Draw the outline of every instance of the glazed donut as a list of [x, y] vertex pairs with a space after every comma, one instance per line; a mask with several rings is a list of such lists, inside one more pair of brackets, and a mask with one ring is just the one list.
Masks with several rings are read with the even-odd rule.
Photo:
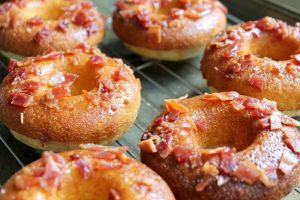
[[141, 88], [139, 80], [134, 77], [132, 70], [119, 59], [113, 59], [106, 56], [97, 49], [77, 49], [64, 52], [54, 52], [41, 56], [28, 58], [21, 62], [11, 60], [8, 67], [9, 73], [5, 78], [0, 88], [0, 120], [8, 127], [12, 130], [12, 134], [20, 141], [34, 148], [59, 151], [62, 150], [76, 148], [79, 144], [86, 143], [95, 143], [100, 144], [111, 143], [123, 134], [132, 124], [135, 120], [140, 103], [140, 90]]
[[207, 46], [201, 65], [201, 70], [207, 81], [208, 85], [219, 91], [229, 91], [234, 90], [246, 95], [261, 99], [266, 98], [277, 102], [279, 110], [283, 111], [290, 116], [295, 116], [300, 114], [300, 50], [300, 24], [294, 27], [288, 25], [283, 21], [267, 17], [256, 21], [252, 21], [231, 27], [225, 32], [214, 38]]
[[116, 10], [113, 15], [113, 28], [115, 32], [128, 48], [134, 52], [143, 56], [158, 59], [176, 61], [194, 57], [200, 54], [204, 46], [212, 37], [225, 28], [226, 22], [226, 14], [227, 10], [219, 1], [213, 0], [198, 0], [194, 1], [188, 0], [151, 0], [147, 1], [141, 0], [133, 1], [117, 0], [116, 4]]
[[90, 199], [129, 200], [136, 199], [155, 200], [159, 199], [164, 200], [175, 200], [174, 196], [165, 182], [153, 171], [138, 161], [129, 158], [123, 153], [124, 147], [118, 148], [90, 145], [85, 145], [82, 150], [77, 150], [65, 152], [58, 154], [51, 152], [43, 152], [42, 158], [30, 164], [19, 171], [12, 177], [6, 183], [0, 194], [0, 200], [23, 199], [50, 199], [55, 200], [74, 199]]
[[218, 200], [246, 200], [255, 199], [264, 200], [279, 199], [287, 194], [300, 183], [300, 166], [299, 161], [300, 157], [300, 134], [296, 127], [300, 125], [300, 123], [278, 111], [275, 103], [265, 99], [261, 100], [240, 95], [236, 92], [218, 93], [208, 94], [187, 99], [176, 99], [166, 100], [166, 109], [149, 127], [142, 136], [140, 145], [142, 161], [165, 179], [178, 199], [201, 200], [213, 199]]
[[58, 51], [64, 51], [70, 49], [74, 49], [78, 44], [85, 43], [90, 46], [94, 46], [103, 39], [104, 31], [104, 22], [103, 18], [96, 10], [93, 6], [92, 2], [81, 0], [22, 0], [20, 1], [10, 1], [5, 3], [0, 6], [0, 48], [5, 51], [24, 56], [35, 56], [41, 54], [47, 49], [52, 48]]

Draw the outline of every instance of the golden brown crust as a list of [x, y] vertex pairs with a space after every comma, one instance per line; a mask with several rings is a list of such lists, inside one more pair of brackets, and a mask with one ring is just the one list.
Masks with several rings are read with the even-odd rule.
[[[140, 84], [139, 80], [135, 78], [131, 69], [118, 59], [113, 59], [106, 56], [96, 49], [77, 49], [67, 52], [54, 52], [46, 55], [33, 58], [28, 58], [22, 62], [17, 62], [11, 61], [9, 68], [14, 67], [9, 74], [4, 80], [0, 91], [0, 120], [10, 128], [20, 134], [45, 142], [61, 142], [72, 145], [83, 143], [111, 143], [123, 134], [132, 124], [135, 120], [140, 103]], [[18, 72], [25, 68], [24, 76]], [[33, 70], [37, 71], [38, 75], [32, 73]]]
[[[157, 14], [165, 9], [162, 4], [160, 8], [155, 8], [152, 1], [145, 3], [146, 11], [148, 5], [150, 8], [150, 15], [153, 19], [148, 19], [148, 22], [144, 20], [145, 16], [144, 15], [147, 11], [144, 12], [135, 10], [137, 6], [142, 6], [144, 2], [138, 2], [132, 5], [128, 4], [123, 1], [118, 1], [116, 10], [113, 15], [113, 28], [117, 35], [125, 42], [131, 45], [152, 49], [162, 50], [181, 49], [186, 49], [198, 47], [206, 44], [210, 38], [220, 31], [224, 30], [226, 23], [226, 18], [223, 5], [217, 1], [212, 1], [196, 2], [194, 6], [198, 6], [201, 11], [192, 11], [195, 15], [199, 14], [199, 16], [195, 18], [187, 17], [186, 13], [191, 11], [188, 9], [195, 9], [188, 7], [184, 8], [184, 4], [180, 5], [181, 4], [177, 1], [169, 1], [170, 6], [165, 6], [170, 10], [163, 14]], [[176, 9], [180, 16], [172, 17], [171, 14], [171, 9]], [[178, 5], [172, 5], [174, 4], [180, 4]], [[205, 8], [206, 5], [209, 8]]]
[[210, 42], [207, 47], [201, 65], [201, 70], [209, 85], [220, 91], [237, 91], [242, 94], [262, 99], [265, 98], [278, 102], [278, 108], [283, 111], [296, 110], [300, 110], [300, 58], [297, 50], [300, 49], [300, 28], [289, 26], [285, 23], [281, 21], [267, 17], [260, 20], [239, 25], [229, 28], [227, 32], [219, 35]]
[[[185, 99], [171, 100], [166, 101], [167, 110], [154, 120], [142, 136], [141, 149], [141, 160], [165, 179], [178, 199], [224, 199], [229, 200], [240, 199], [244, 200], [253, 199], [279, 199], [288, 194], [300, 181], [300, 177], [296, 175], [300, 172], [300, 166], [299, 161], [300, 149], [296, 150], [290, 141], [300, 144], [300, 134], [295, 126], [300, 123], [279, 113], [272, 103], [266, 100], [262, 101], [252, 98], [241, 96], [234, 92], [217, 93]], [[285, 155], [291, 156], [293, 161], [287, 164]], [[288, 171], [285, 170], [284, 163], [291, 167]], [[294, 138], [288, 142], [287, 137]], [[286, 123], [288, 118], [290, 123]]]
[[[18, 198], [21, 199], [39, 199], [45, 197], [42, 199], [66, 199], [70, 200], [83, 199], [103, 199], [116, 200], [121, 199], [125, 200], [138, 199], [153, 200], [157, 199], [168, 200], [173, 200], [175, 199], [167, 184], [154, 172], [139, 162], [129, 158], [123, 154], [124, 149], [98, 146], [88, 147], [88, 148], [56, 154], [49, 152], [43, 154], [41, 159], [32, 163], [21, 170], [8, 180], [3, 189], [2, 195], [0, 192], [0, 199], [5, 200]], [[40, 174], [33, 176], [30, 174], [37, 174], [37, 168], [39, 168]], [[56, 167], [60, 168], [62, 172], [55, 172]], [[53, 176], [47, 178], [46, 174]], [[51, 168], [49, 164], [51, 161]]]
[[25, 56], [33, 56], [38, 55], [50, 48], [54, 49], [58, 51], [63, 51], [76, 48], [78, 45], [83, 43], [90, 46], [94, 46], [101, 41], [104, 35], [104, 21], [102, 16], [96, 11], [91, 2], [83, 1], [79, 0], [73, 1], [48, 0], [44, 1], [38, 0], [23, 0], [25, 1], [8, 2], [0, 6], [0, 37], [1, 39], [0, 48], [4, 50]]

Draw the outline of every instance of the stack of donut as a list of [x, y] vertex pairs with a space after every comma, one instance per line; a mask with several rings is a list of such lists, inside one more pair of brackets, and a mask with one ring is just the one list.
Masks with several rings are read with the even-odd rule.
[[[9, 179], [0, 192], [0, 200], [18, 199], [104, 199], [115, 200], [126, 199], [172, 200], [177, 199], [198, 200], [214, 199], [233, 200], [246, 200], [253, 199], [266, 200], [282, 198], [300, 183], [300, 143], [299, 122], [280, 112], [284, 111], [299, 116], [300, 103], [300, 25], [293, 27], [280, 20], [268, 17], [227, 28], [226, 32], [218, 33], [225, 29], [227, 9], [217, 0], [116, 0], [116, 9], [113, 15], [113, 29], [126, 46], [137, 54], [156, 59], [176, 61], [193, 57], [200, 54], [203, 47], [207, 44], [201, 66], [201, 70], [208, 83], [214, 89], [228, 92], [207, 94], [195, 97], [165, 100], [166, 108], [149, 126], [142, 136], [139, 146], [141, 150], [141, 159], [147, 166], [124, 155], [126, 147], [103, 147], [95, 144], [110, 144], [126, 132], [135, 121], [141, 101], [141, 84], [132, 71], [122, 60], [108, 57], [95, 47], [102, 40], [104, 33], [104, 20], [90, 1], [76, 0], [13, 0], [0, 4], [0, 49], [20, 55], [31, 56], [21, 61], [11, 59], [8, 65], [8, 74], [0, 85], [0, 120], [9, 128], [16, 139], [36, 149], [51, 150], [43, 153], [41, 158], [25, 167]], [[67, 149], [78, 149], [59, 153], [52, 152]]]

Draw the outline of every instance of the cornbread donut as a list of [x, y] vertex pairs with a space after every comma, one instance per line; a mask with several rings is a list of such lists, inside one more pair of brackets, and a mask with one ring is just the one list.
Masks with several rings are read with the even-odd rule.
[[154, 170], [165, 179], [178, 199], [200, 200], [215, 199], [229, 200], [272, 199], [279, 199], [286, 195], [300, 183], [300, 156], [300, 134], [296, 127], [300, 125], [300, 123], [278, 111], [275, 103], [267, 100], [260, 100], [250, 97], [240, 95], [236, 92], [208, 94], [186, 99], [176, 99], [166, 100], [166, 110], [160, 114], [143, 134], [140, 145], [142, 162]]
[[9, 73], [5, 78], [0, 88], [0, 120], [8, 127], [12, 130], [12, 134], [20, 141], [34, 148], [41, 149], [48, 149], [58, 151], [66, 149], [75, 148], [80, 144], [85, 143], [95, 143], [100, 144], [111, 143], [123, 134], [132, 124], [135, 120], [140, 103], [141, 96], [140, 92], [141, 88], [139, 80], [134, 77], [132, 70], [119, 59], [113, 59], [103, 54], [97, 49], [77, 49], [64, 52], [53, 52], [41, 56], [28, 58], [26, 60], [19, 62], [11, 60], [8, 67]]
[[0, 6], [0, 49], [19, 55], [28, 56], [35, 56], [41, 54], [47, 49], [52, 48], [58, 51], [64, 51], [69, 49], [73, 49], [79, 44], [84, 43], [90, 46], [94, 46], [103, 39], [104, 31], [104, 22], [103, 18], [96, 10], [93, 6], [92, 2], [81, 0], [19, 0], [17, 1], [10, 1], [5, 3]]
[[292, 116], [300, 115], [300, 50], [300, 25], [290, 26], [280, 20], [266, 17], [257, 21], [252, 21], [231, 27], [225, 32], [214, 38], [208, 45], [205, 51], [201, 66], [201, 70], [207, 81], [208, 85], [219, 91], [229, 91], [234, 90], [246, 95], [261, 99], [265, 98], [278, 102], [278, 109]]
[[150, 1], [139, 0], [133, 1], [119, 0], [116, 3], [116, 9], [113, 15], [113, 28], [115, 32], [128, 48], [134, 52], [143, 56], [158, 59], [176, 61], [194, 57], [200, 54], [204, 46], [212, 37], [225, 28], [226, 22], [226, 16], [227, 10], [218, 0], [148, 0]]
[[58, 154], [51, 152], [44, 152], [42, 158], [30, 164], [19, 171], [7, 181], [0, 195], [0, 200], [23, 199], [43, 199], [62, 200], [66, 199], [71, 200], [93, 199], [126, 200], [140, 199], [151, 200], [175, 200], [174, 196], [165, 182], [153, 171], [138, 161], [127, 157], [123, 152], [125, 147], [118, 148], [90, 145], [84, 145], [83, 149], [65, 152]]

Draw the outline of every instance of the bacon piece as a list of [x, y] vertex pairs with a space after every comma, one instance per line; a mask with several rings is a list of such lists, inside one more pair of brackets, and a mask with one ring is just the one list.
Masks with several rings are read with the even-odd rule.
[[31, 26], [39, 26], [43, 24], [43, 21], [40, 17], [36, 16], [32, 18], [27, 21], [27, 24]]
[[171, 10], [171, 16], [173, 19], [182, 17], [184, 13], [184, 10], [183, 9], [173, 8]]
[[299, 122], [296, 120], [288, 116], [284, 115], [282, 115], [281, 123], [284, 125], [288, 126], [297, 127], [295, 126], [300, 126], [300, 122]]
[[256, 22], [256, 27], [264, 31], [270, 31], [274, 29], [275, 28], [274, 21], [269, 17], [265, 17], [261, 19]]
[[230, 59], [228, 58], [236, 57], [238, 50], [238, 45], [234, 45], [233, 47], [226, 51], [225, 51], [223, 55], [225, 59]]
[[204, 100], [211, 101], [231, 101], [239, 97], [240, 96], [239, 93], [235, 92], [236, 91], [232, 91], [230, 92], [215, 93], [209, 94], [205, 94], [203, 97]]
[[166, 99], [165, 102], [167, 111], [177, 110], [183, 113], [187, 112], [188, 110], [185, 106], [181, 104], [175, 99]]
[[236, 169], [235, 175], [243, 181], [249, 184], [252, 184], [258, 181], [260, 176], [260, 171], [255, 164], [250, 161], [247, 160], [240, 163], [237, 170]]
[[0, 15], [2, 15], [10, 11], [13, 7], [13, 3], [11, 2], [6, 2], [0, 5]]
[[76, 16], [74, 20], [74, 23], [78, 26], [85, 26], [90, 22], [92, 21], [90, 20], [88, 14], [85, 12], [79, 12]]
[[42, 84], [42, 83], [34, 81], [27, 81], [23, 83], [22, 84], [20, 87], [23, 93], [24, 92], [26, 94], [31, 95], [35, 93], [39, 88]]
[[99, 83], [98, 91], [100, 94], [113, 92], [114, 90], [114, 85], [111, 80], [101, 80]]
[[63, 157], [58, 154], [56, 154], [52, 152], [44, 152], [42, 155], [42, 160], [44, 164], [45, 168], [45, 170], [40, 180], [40, 185], [44, 188], [54, 188], [59, 189], [61, 186], [61, 180], [65, 172], [66, 168], [66, 163]]
[[157, 152], [159, 153], [160, 157], [165, 158], [169, 156], [172, 151], [172, 147], [165, 141], [161, 141], [158, 145], [156, 145]]
[[10, 59], [10, 60], [8, 64], [8, 72], [11, 73], [15, 70], [18, 66], [17, 60], [14, 59]]
[[15, 105], [19, 107], [25, 108], [29, 106], [33, 103], [33, 96], [23, 93], [19, 92], [15, 92], [11, 94], [9, 102], [10, 104]]
[[245, 106], [244, 106], [242, 101], [236, 100], [231, 101], [230, 103], [233, 107], [235, 110], [239, 111], [245, 109]]
[[155, 145], [152, 139], [146, 139], [148, 140], [144, 140], [139, 143], [139, 146], [141, 150], [146, 152], [149, 153], [153, 153], [157, 152], [156, 146]]
[[204, 176], [197, 184], [195, 188], [195, 189], [197, 192], [201, 192], [205, 190], [204, 189], [215, 179], [210, 176]]
[[71, 160], [77, 160], [82, 156], [79, 154], [72, 154], [70, 157]]
[[41, 30], [36, 33], [32, 40], [33, 40], [34, 43], [40, 46], [49, 35], [49, 30], [46, 28], [42, 28]]
[[178, 163], [184, 163], [189, 159], [192, 154], [192, 150], [188, 148], [181, 146], [175, 146], [172, 152], [175, 158]]
[[116, 81], [127, 80], [126, 73], [123, 69], [123, 68], [120, 69], [115, 71], [113, 75], [113, 80]]
[[231, 149], [230, 151], [223, 152], [220, 157], [221, 157], [219, 167], [221, 171], [227, 175], [231, 175], [232, 177], [236, 171], [238, 167], [238, 162], [235, 156], [235, 150]]
[[109, 190], [109, 195], [108, 200], [121, 200], [121, 196], [119, 195], [118, 191], [112, 188]]
[[[160, 25], [152, 25], [150, 26], [149, 27], [149, 31], [150, 35], [149, 36], [149, 40], [150, 42], [161, 43], [162, 39], [162, 29]], [[175, 21], [174, 19], [173, 21]]]
[[219, 174], [219, 170], [216, 168], [217, 167], [213, 165], [208, 162], [206, 162], [203, 166], [201, 170], [201, 171], [204, 175], [208, 175], [214, 177], [215, 177]]
[[287, 175], [291, 173], [293, 169], [298, 163], [299, 162], [298, 158], [291, 153], [287, 151], [284, 151], [281, 158], [278, 168], [279, 170], [285, 174], [287, 174]]
[[249, 79], [248, 81], [251, 86], [261, 91], [262, 91], [264, 82], [263, 77], [259, 75], [252, 75]]
[[173, 110], [169, 111], [166, 115], [165, 113], [164, 120], [165, 121], [170, 122], [174, 122], [178, 120], [180, 115], [180, 111], [178, 110]]
[[55, 87], [52, 89], [52, 93], [55, 99], [58, 99], [64, 97], [71, 96], [70, 91], [69, 85], [63, 84], [61, 85], [59, 85]]
[[19, 68], [15, 68], [12, 74], [12, 76], [13, 80], [17, 78], [22, 79], [20, 80], [24, 80], [26, 79], [27, 71], [26, 73], [26, 69], [25, 67], [21, 67]]
[[201, 118], [196, 120], [196, 124], [197, 130], [201, 132], [205, 132], [207, 129], [206, 120], [205, 122], [204, 118]]
[[270, 118], [269, 117], [265, 117], [263, 118], [258, 120], [258, 124], [257, 125], [264, 129], [270, 129], [271, 124], [270, 123]]
[[104, 66], [105, 66], [105, 61], [103, 57], [98, 55], [94, 55], [96, 56], [91, 56], [90, 58], [90, 62], [89, 62], [91, 66], [95, 67], [99, 67], [100, 68]]
[[195, 20], [199, 19], [203, 14], [200, 13], [193, 9], [187, 9], [186, 11], [185, 9], [184, 16], [190, 19]]
[[300, 140], [296, 138], [285, 138], [284, 141], [285, 143], [294, 153], [299, 154], [300, 154]]
[[253, 21], [249, 21], [249, 22], [244, 23], [240, 25], [245, 31], [249, 31], [253, 29], [255, 27], [255, 23]]
[[71, 73], [68, 73], [64, 72], [63, 76], [64, 74], [64, 79], [65, 79], [63, 83], [64, 84], [70, 85], [71, 84], [79, 77], [79, 75]]
[[91, 163], [89, 160], [83, 159], [79, 159], [75, 161], [75, 165], [76, 165], [79, 171], [79, 172], [84, 178], [85, 179], [89, 178], [89, 176], [90, 176], [92, 172], [92, 168]]
[[270, 130], [277, 130], [282, 128], [281, 119], [281, 115], [277, 113], [273, 113], [275, 114], [270, 115]]
[[58, 22], [57, 28], [58, 30], [63, 32], [66, 33], [69, 26], [69, 22], [66, 20], [62, 20]]

